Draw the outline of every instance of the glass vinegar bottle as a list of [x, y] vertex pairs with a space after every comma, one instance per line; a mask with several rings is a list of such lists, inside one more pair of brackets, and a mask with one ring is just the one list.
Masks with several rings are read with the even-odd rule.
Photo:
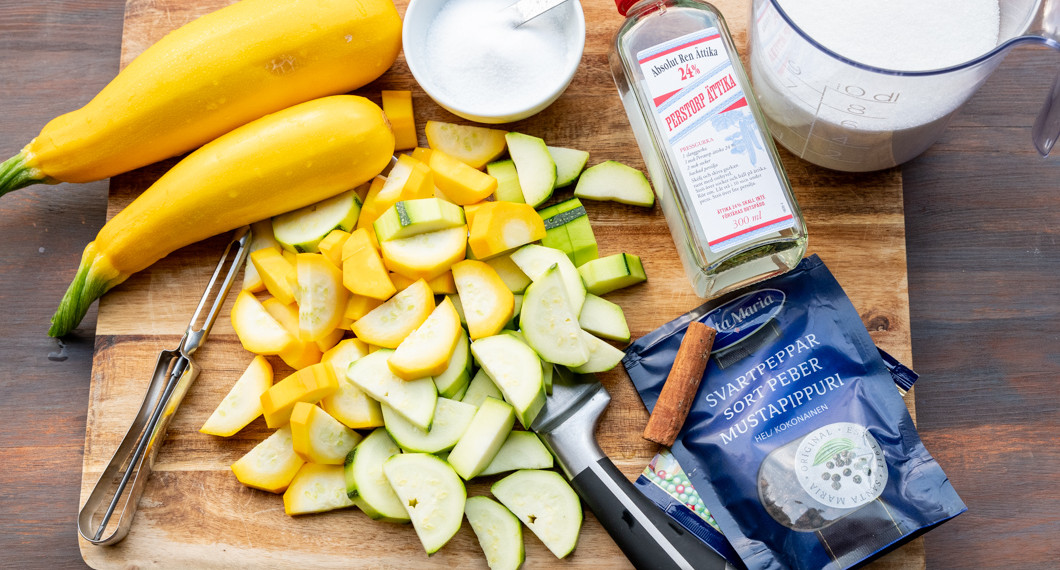
[[615, 36], [609, 58], [614, 79], [685, 270], [698, 296], [711, 298], [795, 268], [806, 252], [807, 230], [775, 146], [721, 14], [712, 5], [696, 0], [615, 0], [618, 10], [628, 17]]

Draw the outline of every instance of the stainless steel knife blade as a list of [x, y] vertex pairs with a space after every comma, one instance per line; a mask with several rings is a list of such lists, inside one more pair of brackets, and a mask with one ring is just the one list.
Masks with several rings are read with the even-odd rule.
[[552, 452], [574, 488], [636, 568], [722, 569], [728, 566], [725, 560], [696, 537], [671, 520], [668, 515], [643, 496], [603, 452], [595, 439], [595, 431], [601, 416], [611, 400], [609, 393], [593, 374], [576, 374], [561, 366], [556, 366], [553, 378], [553, 391], [531, 426]]

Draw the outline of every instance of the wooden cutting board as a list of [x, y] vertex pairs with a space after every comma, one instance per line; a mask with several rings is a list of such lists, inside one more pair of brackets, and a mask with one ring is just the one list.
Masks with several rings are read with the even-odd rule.
[[[222, 318], [196, 359], [203, 370], [171, 424], [127, 539], [115, 547], [96, 547], [81, 540], [82, 557], [92, 567], [248, 567], [300, 565], [307, 567], [394, 567], [409, 564], [436, 567], [487, 567], [473, 534], [467, 523], [447, 547], [428, 559], [410, 526], [373, 522], [356, 509], [295, 518], [284, 515], [281, 497], [245, 488], [232, 476], [229, 465], [269, 434], [261, 418], [229, 440], [198, 433], [198, 429], [252, 358], [241, 347], [226, 316]], [[142, 399], [159, 350], [176, 347], [228, 236], [219, 236], [177, 251], [107, 294], [100, 302], [84, 454], [82, 502], [120, 441]], [[849, 294], [877, 344], [911, 365], [902, 186], [899, 170], [848, 176], [815, 168], [784, 153], [785, 163], [809, 225], [810, 251], [820, 254]], [[607, 54], [612, 37], [622, 21], [609, 0], [583, 1], [587, 24], [586, 46], [580, 69], [565, 94], [545, 112], [506, 128], [540, 136], [553, 145], [590, 150], [590, 165], [610, 158], [644, 169], [610, 73]], [[687, 283], [661, 212], [614, 204], [594, 203], [586, 205], [603, 255], [626, 251], [642, 257], [649, 282], [608, 296], [624, 308], [634, 339], [701, 303]], [[627, 476], [635, 479], [658, 449], [639, 437], [648, 416], [625, 372], [619, 369], [601, 376], [614, 399], [596, 434], [604, 450]], [[229, 0], [128, 0], [124, 25], [122, 67], [168, 31], [227, 4]], [[588, 512], [577, 550], [560, 562], [530, 533], [526, 533], [526, 566], [627, 567], [629, 562]], [[417, 86], [401, 56], [388, 73], [358, 93], [378, 102], [381, 89], [412, 89], [418, 129], [429, 119], [464, 122], [435, 105]], [[175, 162], [171, 160], [112, 179], [107, 217], [114, 215]], [[745, 46], [749, 10], [747, 1], [723, 0], [715, 3], [726, 16], [738, 46]], [[923, 566], [923, 547], [919, 539], [881, 560], [880, 565], [905, 568]], [[485, 494], [488, 485], [469, 484], [470, 494]], [[277, 378], [291, 370], [275, 360]], [[406, 0], [397, 1], [399, 12], [404, 15]]]

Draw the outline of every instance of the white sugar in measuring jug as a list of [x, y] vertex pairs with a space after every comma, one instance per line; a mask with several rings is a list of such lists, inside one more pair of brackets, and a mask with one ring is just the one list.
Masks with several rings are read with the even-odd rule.
[[[795, 154], [820, 166], [843, 171], [873, 171], [898, 165], [920, 155], [940, 136], [950, 118], [990, 75], [1009, 48], [1026, 43], [1041, 43], [1060, 51], [1060, 0], [753, 0], [749, 44], [752, 81], [775, 140]], [[1041, 154], [1047, 155], [1060, 134], [1060, 74], [1034, 125], [1032, 140]]]

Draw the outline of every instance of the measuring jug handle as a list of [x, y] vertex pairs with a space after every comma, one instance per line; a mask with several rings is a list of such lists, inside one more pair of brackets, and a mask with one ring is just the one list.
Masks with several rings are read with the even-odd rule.
[[1060, 135], [1060, 74], [1058, 74], [1037, 118], [1032, 129], [1032, 139], [1037, 150], [1043, 157], [1049, 154]]
[[[1059, 72], [1032, 128], [1032, 140], [1037, 150], [1043, 157], [1048, 155], [1060, 136], [1060, 74]], [[1038, 8], [1029, 29], [1029, 37], [1040, 42], [1056, 51], [1060, 52], [1060, 0], [1044, 0]]]

